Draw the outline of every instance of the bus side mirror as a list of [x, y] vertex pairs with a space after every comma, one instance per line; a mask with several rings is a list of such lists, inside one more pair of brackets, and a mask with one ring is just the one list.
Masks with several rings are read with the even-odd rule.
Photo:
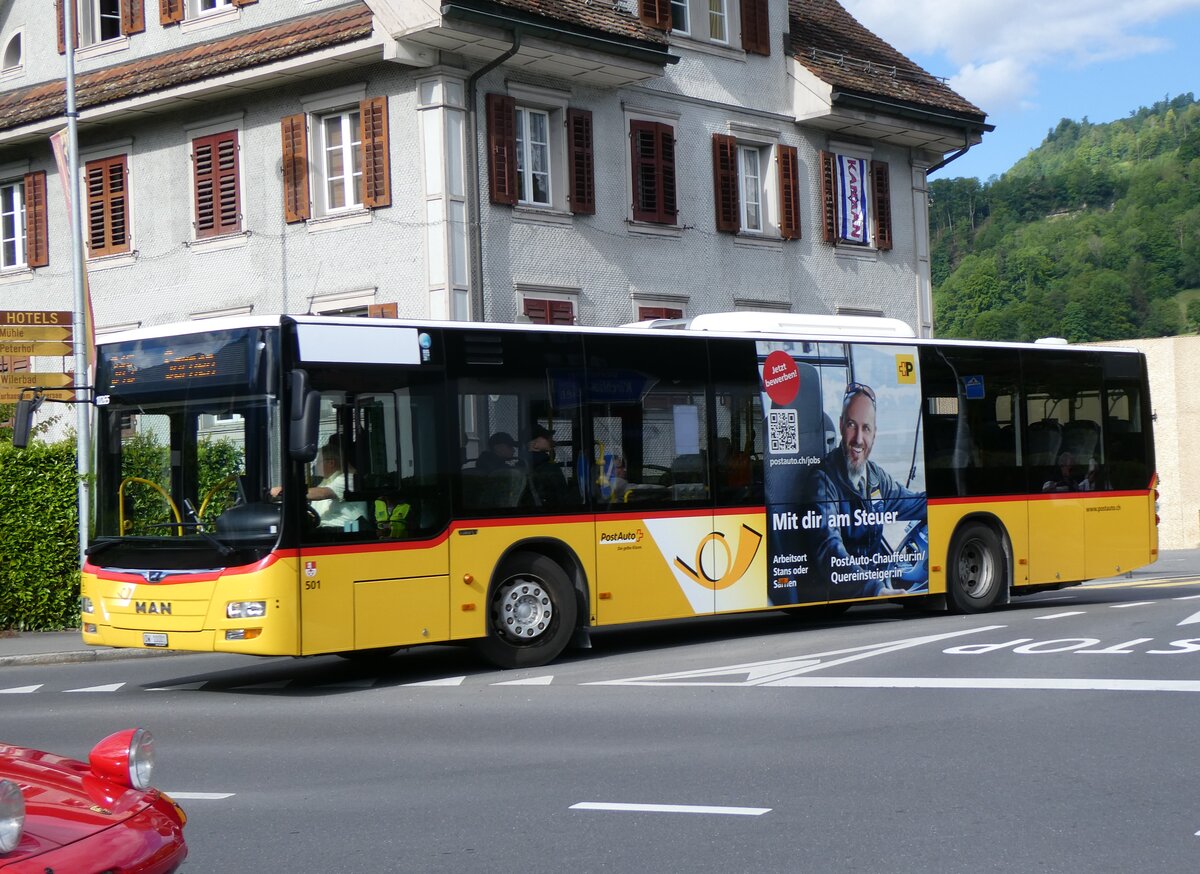
[[34, 399], [22, 399], [17, 402], [14, 415], [12, 439], [13, 448], [24, 449], [28, 444], [32, 427], [32, 420], [34, 412], [41, 406], [42, 398], [38, 397]]
[[297, 369], [289, 373], [289, 382], [291, 402], [289, 424], [289, 454], [293, 460], [304, 463], [313, 461], [316, 457], [319, 428], [320, 393], [309, 388], [307, 372]]

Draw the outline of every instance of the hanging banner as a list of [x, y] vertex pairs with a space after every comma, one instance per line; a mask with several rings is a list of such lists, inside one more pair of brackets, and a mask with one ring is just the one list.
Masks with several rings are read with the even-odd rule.
[[837, 155], [838, 190], [840, 195], [839, 212], [839, 240], [862, 245], [868, 244], [867, 211], [867, 193], [868, 168], [866, 159]]

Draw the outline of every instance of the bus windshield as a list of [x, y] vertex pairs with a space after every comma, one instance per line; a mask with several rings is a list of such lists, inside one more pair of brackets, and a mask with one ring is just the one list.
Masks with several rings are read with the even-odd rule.
[[109, 565], [163, 567], [163, 552], [177, 556], [170, 564], [179, 568], [218, 567], [255, 560], [276, 544], [280, 532], [281, 506], [272, 500], [283, 480], [279, 401], [275, 387], [274, 338], [255, 331], [207, 332], [169, 342], [135, 341], [103, 347], [98, 365], [96, 492], [96, 536], [90, 552], [105, 551]]

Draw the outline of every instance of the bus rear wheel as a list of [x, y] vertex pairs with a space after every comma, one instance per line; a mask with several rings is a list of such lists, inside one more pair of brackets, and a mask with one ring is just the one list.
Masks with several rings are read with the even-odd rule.
[[957, 532], [951, 544], [948, 567], [947, 593], [953, 612], [971, 614], [988, 610], [997, 602], [1007, 581], [1007, 571], [1004, 551], [1000, 538], [994, 529], [981, 523], [968, 523]]
[[501, 668], [535, 667], [550, 662], [563, 651], [570, 639], [576, 625], [577, 605], [570, 579], [561, 566], [547, 556], [523, 551], [510, 557], [492, 591], [488, 607], [488, 636], [476, 642], [476, 649], [484, 659]]

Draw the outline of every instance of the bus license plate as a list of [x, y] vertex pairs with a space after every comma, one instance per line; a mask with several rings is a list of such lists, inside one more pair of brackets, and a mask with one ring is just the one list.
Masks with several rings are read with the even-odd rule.
[[143, 642], [146, 647], [166, 647], [168, 644], [168, 635], [165, 633], [155, 633], [147, 632], [143, 634]]

